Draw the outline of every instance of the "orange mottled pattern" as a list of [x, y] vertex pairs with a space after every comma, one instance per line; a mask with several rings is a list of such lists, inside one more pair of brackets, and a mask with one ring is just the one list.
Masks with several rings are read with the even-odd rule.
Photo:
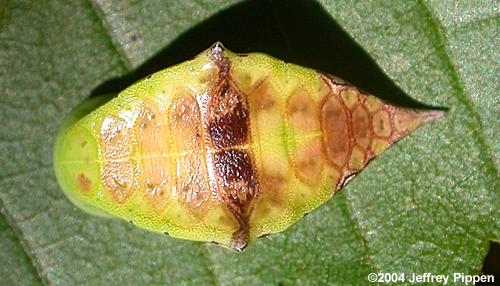
[[169, 199], [171, 199], [172, 192], [177, 184], [177, 176], [173, 167], [175, 164], [175, 159], [171, 154], [175, 149], [169, 144], [171, 131], [170, 120], [167, 113], [160, 110], [157, 105], [145, 101], [140, 110], [139, 115], [135, 124], [135, 133], [138, 150], [143, 154], [140, 158], [141, 174], [138, 178], [140, 187], [143, 191], [144, 198], [148, 205], [152, 207], [157, 212], [161, 212], [167, 207]]
[[114, 116], [110, 116], [105, 118], [100, 129], [102, 154], [104, 165], [102, 168], [102, 180], [106, 189], [110, 192], [113, 198], [119, 203], [125, 202], [137, 188], [137, 176], [134, 175], [134, 161], [132, 156], [133, 148], [133, 130], [127, 127], [125, 120]]
[[329, 78], [323, 78], [331, 87], [331, 93], [325, 99], [321, 112], [321, 121], [323, 133], [323, 142], [329, 163], [342, 174], [337, 185], [336, 190], [340, 189], [351, 175], [357, 173], [365, 167], [368, 162], [387, 148], [404, 137], [410, 132], [426, 121], [427, 116], [433, 116], [428, 112], [419, 112], [411, 109], [399, 108], [384, 102], [370, 95], [364, 94], [354, 87], [349, 85], [336, 85]]
[[186, 204], [191, 213], [196, 217], [202, 218], [206, 211], [207, 204], [210, 199], [210, 188], [206, 159], [206, 150], [205, 145], [202, 139], [203, 125], [201, 111], [194, 97], [189, 94], [185, 94], [174, 100], [170, 115], [172, 126], [172, 131], [171, 135], [175, 141], [177, 153], [176, 168], [177, 183], [175, 187], [175, 193], [178, 199], [182, 204]]

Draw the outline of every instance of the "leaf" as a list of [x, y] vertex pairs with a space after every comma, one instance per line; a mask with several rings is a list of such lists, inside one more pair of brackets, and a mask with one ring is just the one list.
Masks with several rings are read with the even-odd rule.
[[0, 252], [3, 254], [0, 257], [0, 264], [2, 267], [0, 270], [0, 281], [7, 285], [41, 285], [41, 281], [29, 258], [26, 254], [15, 233], [12, 228], [8, 225], [3, 216], [0, 216], [0, 241], [3, 241], [0, 245]]
[[[455, 1], [322, 1], [294, 1], [282, 6], [280, 1], [254, 1], [233, 5], [236, 1], [174, 1], [122, 1], [75, 1], [63, 4], [59, 1], [0, 1], [0, 83], [1, 103], [0, 152], [0, 198], [7, 224], [18, 238], [12, 241], [28, 255], [13, 250], [12, 259], [29, 257], [43, 283], [56, 285], [219, 284], [365, 284], [369, 272], [479, 273], [488, 248], [488, 240], [499, 240], [500, 232], [498, 167], [499, 145], [497, 65], [498, 61], [498, 6], [494, 1], [462, 4]], [[170, 239], [139, 230], [125, 223], [86, 215], [66, 200], [56, 183], [51, 163], [52, 145], [63, 116], [88, 95], [121, 89], [142, 76], [193, 56], [219, 39], [233, 51], [259, 51], [340, 76], [374, 94], [401, 104], [418, 106], [412, 99], [450, 109], [445, 119], [422, 128], [377, 159], [347, 187], [322, 207], [283, 233], [257, 242], [240, 255], [214, 246]]]

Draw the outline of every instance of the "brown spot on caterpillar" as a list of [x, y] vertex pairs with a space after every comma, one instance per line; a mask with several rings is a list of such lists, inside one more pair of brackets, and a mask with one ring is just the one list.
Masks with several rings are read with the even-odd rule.
[[[402, 133], [413, 131], [415, 129], [421, 124], [423, 120], [422, 119], [426, 116], [418, 113], [418, 112], [410, 110], [404, 109], [399, 109], [395, 111], [394, 119], [395, 127], [397, 131], [397, 132]], [[431, 112], [427, 113], [430, 114]]]
[[330, 96], [323, 105], [322, 112], [322, 124], [324, 145], [326, 148], [326, 152], [329, 160], [337, 166], [341, 167], [346, 163], [346, 159], [350, 150], [350, 141], [346, 139], [349, 138], [348, 123], [347, 115], [342, 104], [336, 96]]
[[114, 200], [118, 203], [123, 203], [130, 197], [134, 190], [133, 186], [134, 182], [133, 163], [129, 160], [125, 160], [123, 161], [109, 161], [105, 162], [105, 167], [102, 175], [103, 183], [106, 189], [112, 196]]
[[263, 187], [268, 189], [272, 188], [278, 190], [276, 191], [281, 191], [285, 189], [286, 188], [288, 184], [288, 180], [284, 171], [278, 168], [273, 169], [268, 167], [269, 168], [264, 168], [264, 169], [260, 178], [259, 178]]
[[233, 215], [239, 224], [239, 229], [233, 233], [233, 239], [232, 243], [237, 251], [244, 248], [248, 242], [248, 236], [249, 228], [248, 221], [253, 206], [253, 202], [258, 194], [258, 190], [257, 179], [254, 172], [250, 156], [245, 151], [235, 150], [230, 150], [226, 151], [220, 151], [214, 154], [214, 167], [217, 180], [217, 184], [222, 196], [222, 200], [228, 209]]
[[248, 96], [249, 99], [253, 104], [255, 112], [259, 112], [261, 110], [268, 110], [275, 106], [276, 101], [273, 95], [274, 90], [273, 89], [266, 79], [263, 79], [258, 85]]
[[370, 141], [370, 137], [371, 131], [369, 121], [369, 115], [363, 106], [359, 105], [352, 111], [352, 124], [353, 132], [356, 142], [363, 148], [368, 148]]
[[219, 148], [224, 148], [246, 144], [248, 140], [249, 118], [248, 111], [244, 99], [235, 88], [230, 85], [227, 80], [223, 79], [223, 82], [220, 87], [211, 97], [208, 106], [207, 117], [208, 115], [208, 132], [213, 145]]
[[253, 186], [255, 182], [254, 172], [250, 156], [246, 151], [233, 149], [229, 150], [225, 150], [217, 151], [214, 154], [214, 167], [216, 173], [222, 181], [221, 181], [224, 186], [228, 186], [233, 183], [242, 181], [247, 182]]
[[81, 173], [78, 175], [77, 182], [78, 180], [78, 185], [80, 189], [81, 190], [86, 192], [90, 191], [91, 187], [91, 183], [90, 179], [85, 176], [85, 174]]
[[317, 184], [321, 178], [324, 164], [322, 157], [324, 156], [322, 148], [322, 141], [318, 138], [314, 138], [306, 145], [297, 147], [295, 156], [296, 162], [296, 167], [297, 177], [302, 181], [308, 184], [313, 185]]
[[390, 117], [388, 112], [384, 110], [379, 110], [373, 117], [373, 129], [376, 135], [382, 137], [386, 137], [390, 136], [392, 131], [392, 127], [390, 121]]
[[288, 107], [287, 111], [290, 122], [293, 127], [300, 131], [313, 131], [319, 129], [319, 123], [317, 119], [320, 112], [318, 104], [312, 99], [311, 95], [306, 92], [308, 91], [302, 88], [298, 88], [291, 96], [288, 102]]

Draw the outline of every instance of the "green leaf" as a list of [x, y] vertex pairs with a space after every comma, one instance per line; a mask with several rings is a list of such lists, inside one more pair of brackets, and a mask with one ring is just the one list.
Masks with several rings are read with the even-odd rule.
[[[0, 1], [0, 123], [0, 201], [3, 206], [0, 227], [2, 254], [2, 282], [19, 272], [26, 275], [24, 285], [40, 281], [53, 285], [135, 285], [152, 284], [223, 285], [300, 284], [367, 284], [366, 275], [371, 272], [406, 272], [447, 274], [455, 272], [479, 273], [491, 240], [499, 241], [500, 234], [498, 162], [500, 155], [498, 114], [499, 106], [498, 82], [499, 6], [495, 1], [319, 1], [253, 1], [249, 2], [196, 0], [186, 1], [88, 1]], [[145, 232], [126, 223], [89, 216], [77, 209], [64, 197], [55, 180], [51, 159], [55, 135], [64, 115], [86, 97], [120, 89], [142, 76], [188, 58], [205, 49], [218, 39], [235, 51], [262, 51], [295, 63], [320, 69], [339, 76], [377, 95], [402, 104], [418, 106], [411, 98], [431, 105], [448, 107], [450, 111], [444, 119], [424, 127], [383, 154], [332, 200], [283, 233], [256, 242], [240, 255], [216, 246], [177, 240]]]
[[6, 285], [42, 285], [38, 274], [31, 263], [30, 257], [28, 257], [21, 244], [18, 237], [11, 227], [7, 223], [4, 217], [0, 215], [0, 253], [3, 253], [0, 257], [0, 265], [3, 265], [0, 269], [0, 281]]

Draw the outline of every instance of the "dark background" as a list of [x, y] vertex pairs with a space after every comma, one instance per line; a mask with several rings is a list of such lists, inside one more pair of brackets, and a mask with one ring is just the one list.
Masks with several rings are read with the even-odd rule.
[[171, 44], [142, 65], [132, 73], [122, 78], [110, 80], [97, 87], [93, 94], [117, 93], [136, 81], [152, 73], [189, 59], [211, 46], [217, 40], [222, 42], [229, 50], [240, 53], [253, 52], [262, 52], [293, 63], [312, 68], [337, 76], [374, 95], [398, 105], [419, 108], [431, 108], [410, 98], [392, 82], [361, 47], [327, 14], [319, 4], [313, 1], [288, 1], [286, 6], [280, 1], [257, 1], [253, 0], [236, 5], [218, 14], [183, 34]]

